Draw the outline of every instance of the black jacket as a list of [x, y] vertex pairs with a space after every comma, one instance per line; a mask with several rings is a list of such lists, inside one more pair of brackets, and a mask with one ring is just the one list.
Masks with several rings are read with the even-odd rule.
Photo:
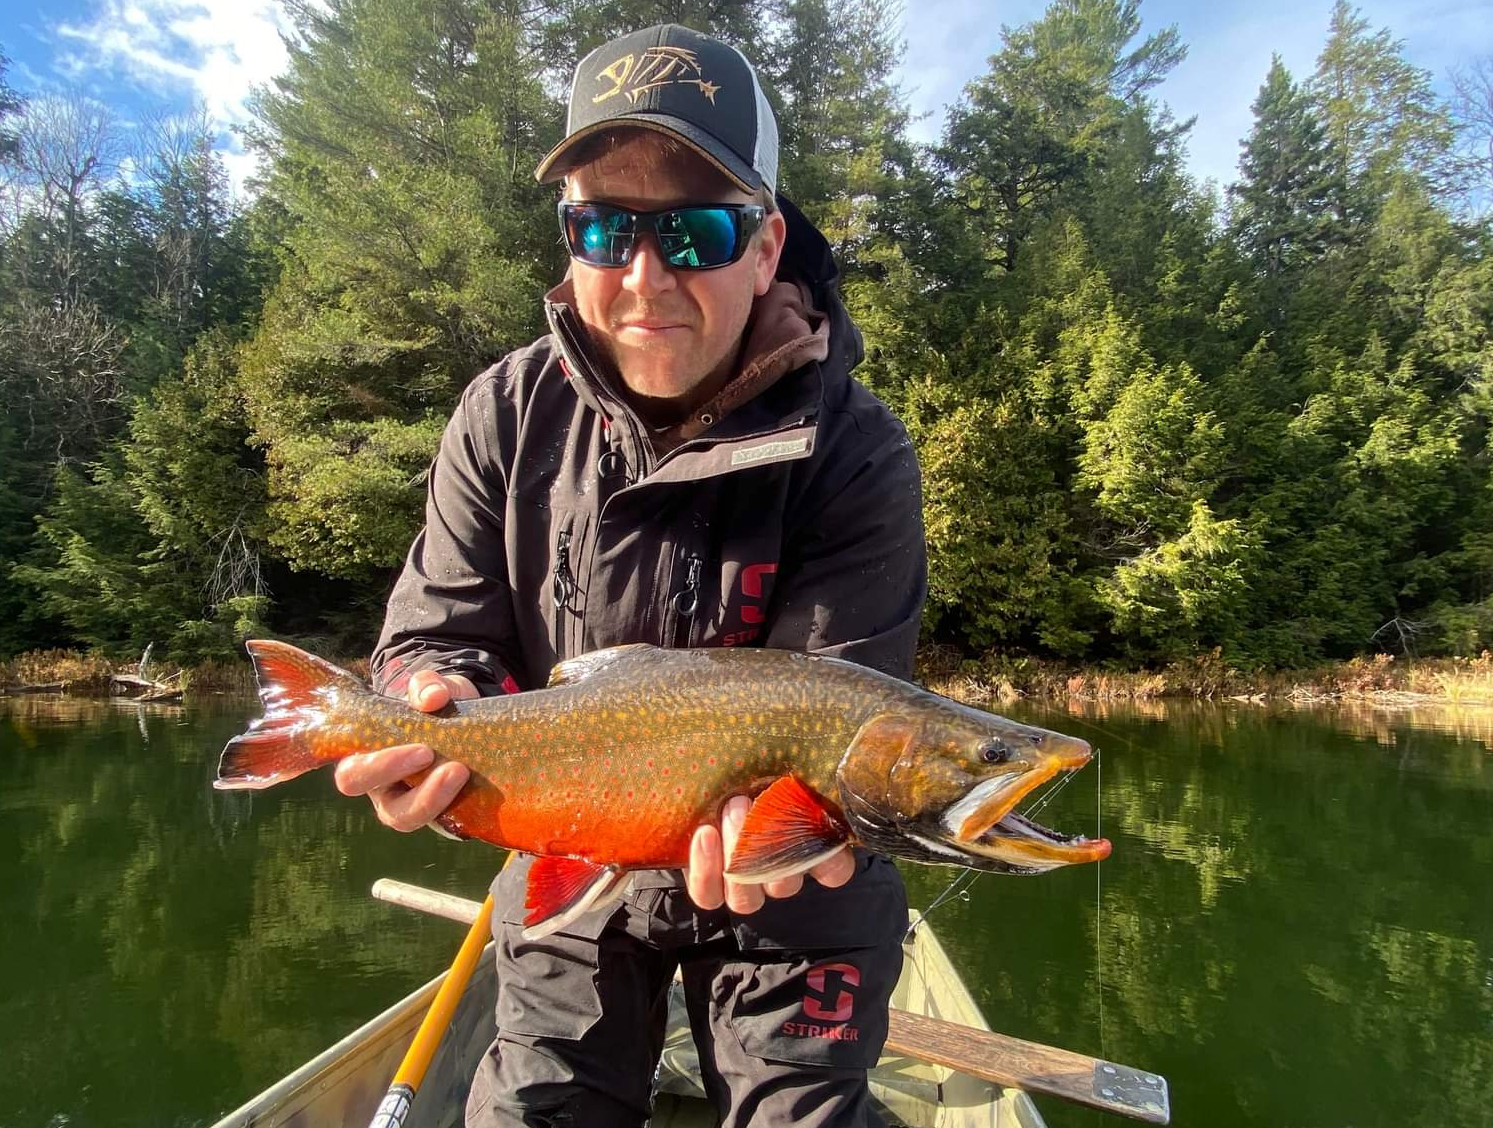
[[862, 357], [862, 342], [838, 295], [838, 272], [823, 236], [784, 200], [789, 233], [778, 275], [803, 282], [830, 323], [828, 358], [790, 372], [700, 435], [657, 457], [644, 425], [587, 357], [580, 323], [566, 303], [547, 303], [552, 333], [480, 374], [462, 395], [431, 470], [425, 527], [414, 542], [392, 596], [372, 663], [378, 688], [399, 694], [409, 674], [424, 667], [469, 676], [484, 693], [543, 686], [555, 662], [597, 648], [640, 640], [666, 646], [761, 645], [834, 654], [908, 678], [927, 584], [919, 473], [913, 449], [901, 423], [849, 373]]

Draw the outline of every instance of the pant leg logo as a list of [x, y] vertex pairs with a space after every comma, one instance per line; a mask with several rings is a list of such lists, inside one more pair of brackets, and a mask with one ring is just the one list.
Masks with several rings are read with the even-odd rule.
[[807, 986], [802, 1009], [807, 1017], [824, 1021], [842, 1022], [851, 1019], [854, 1006], [854, 988], [859, 987], [860, 977], [858, 969], [850, 963], [830, 963], [811, 968], [806, 975]]

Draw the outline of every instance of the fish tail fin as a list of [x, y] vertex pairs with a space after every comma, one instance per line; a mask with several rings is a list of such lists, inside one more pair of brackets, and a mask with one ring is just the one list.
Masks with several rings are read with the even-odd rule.
[[[329, 761], [324, 748], [320, 754], [309, 738], [309, 731], [321, 720], [337, 691], [368, 695], [372, 692], [353, 674], [289, 644], [270, 640], [250, 640], [245, 644], [254, 662], [259, 694], [266, 713], [250, 731], [231, 740], [222, 752], [215, 789], [261, 789], [292, 779]], [[358, 750], [349, 746], [342, 754]]]

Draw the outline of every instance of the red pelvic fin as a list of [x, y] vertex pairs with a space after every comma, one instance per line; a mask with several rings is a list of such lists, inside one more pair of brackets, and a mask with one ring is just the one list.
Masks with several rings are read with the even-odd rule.
[[726, 875], [739, 881], [764, 882], [806, 871], [847, 842], [848, 830], [826, 807], [823, 800], [795, 776], [782, 776], [757, 797], [748, 813], [726, 869]]
[[[338, 667], [289, 644], [270, 640], [251, 640], [245, 644], [254, 662], [259, 692], [266, 713], [249, 732], [231, 740], [223, 752], [214, 786], [219, 789], [265, 788], [293, 778], [326, 762], [313, 751], [306, 731], [319, 724], [339, 693], [371, 693], [358, 678]], [[347, 753], [360, 750], [349, 746]]]
[[525, 900], [524, 939], [533, 940], [560, 929], [582, 914], [620, 897], [627, 874], [618, 868], [567, 857], [542, 856], [535, 859], [529, 872]]

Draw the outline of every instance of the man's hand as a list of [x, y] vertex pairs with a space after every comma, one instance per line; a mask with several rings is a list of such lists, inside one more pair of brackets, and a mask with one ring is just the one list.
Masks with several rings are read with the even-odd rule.
[[[797, 893], [803, 885], [803, 875], [796, 875], [761, 884], [735, 882], [724, 876], [725, 860], [733, 850], [751, 803], [746, 796], [735, 796], [725, 803], [719, 828], [710, 823], [699, 827], [692, 838], [689, 865], [685, 875], [687, 891], [698, 908], [709, 910], [725, 905], [736, 914], [750, 914], [761, 908], [767, 896], [786, 897]], [[849, 847], [844, 847], [807, 872], [825, 887], [837, 887], [846, 883], [854, 874], [855, 860]]]
[[[382, 824], [407, 833], [426, 825], [449, 806], [470, 775], [466, 766], [449, 760], [411, 788], [401, 781], [429, 767], [435, 758], [430, 746], [411, 743], [347, 757], [337, 763], [334, 774], [336, 786], [345, 796], [368, 795]], [[424, 712], [437, 712], [453, 700], [474, 699], [481, 696], [471, 681], [462, 675], [443, 675], [427, 669], [412, 674], [408, 686], [408, 702]]]

